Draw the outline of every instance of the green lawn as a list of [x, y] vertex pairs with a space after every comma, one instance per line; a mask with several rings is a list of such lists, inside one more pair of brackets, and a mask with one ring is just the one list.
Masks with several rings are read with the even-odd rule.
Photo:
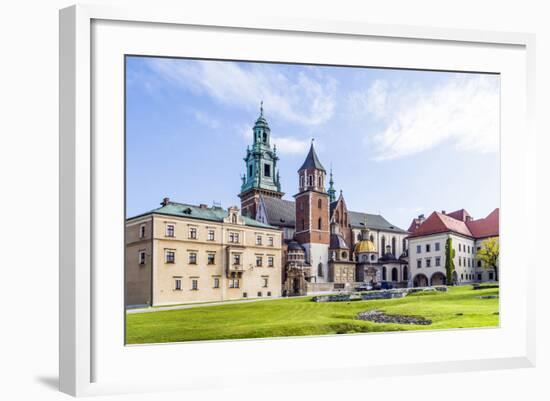
[[[499, 325], [499, 310], [498, 299], [479, 299], [484, 295], [498, 295], [498, 288], [475, 290], [470, 286], [450, 287], [447, 293], [440, 292], [413, 294], [401, 299], [321, 303], [312, 302], [310, 297], [304, 298], [293, 298], [237, 304], [199, 307], [195, 308], [126, 315], [127, 328], [126, 333], [127, 344], [137, 344], [207, 340], [335, 334], [409, 330], [420, 330], [483, 327], [494, 327]], [[357, 313], [373, 309], [381, 310], [387, 314], [418, 316], [433, 320], [431, 325], [383, 324], [354, 319]]]

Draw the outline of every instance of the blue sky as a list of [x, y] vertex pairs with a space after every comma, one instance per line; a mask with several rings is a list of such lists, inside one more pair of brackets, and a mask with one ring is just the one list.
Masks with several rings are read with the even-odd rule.
[[264, 113], [271, 128], [272, 142], [277, 144], [282, 188], [288, 200], [297, 192], [297, 170], [305, 158], [312, 137], [321, 162], [328, 171], [332, 164], [336, 189], [343, 191], [349, 210], [383, 214], [393, 224], [406, 228], [414, 216], [440, 210], [450, 211], [465, 207], [475, 218], [485, 216], [499, 205], [499, 77], [495, 75], [360, 68], [136, 57], [128, 57], [126, 67], [127, 216], [132, 216], [155, 208], [165, 195], [178, 202], [193, 204], [219, 202], [225, 207], [237, 204], [246, 147], [252, 143], [252, 127], [259, 113], [259, 102], [264, 100]]

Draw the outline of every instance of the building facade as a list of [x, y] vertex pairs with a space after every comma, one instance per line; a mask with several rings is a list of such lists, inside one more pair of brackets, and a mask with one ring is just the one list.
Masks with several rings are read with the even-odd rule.
[[[409, 257], [411, 269], [410, 286], [422, 286], [446, 284], [448, 282], [446, 270], [446, 246], [450, 243], [454, 252], [454, 269], [450, 282], [457, 285], [496, 280], [494, 270], [485, 268], [482, 261], [477, 258], [477, 253], [484, 245], [484, 241], [490, 238], [499, 238], [499, 209], [497, 208], [485, 218], [475, 220], [463, 209], [451, 213], [439, 212], [433, 212], [426, 220], [421, 216], [413, 221], [411, 235], [407, 238], [409, 245]], [[416, 223], [421, 220], [420, 224]]]
[[126, 220], [126, 288], [125, 299], [126, 305], [147, 305], [152, 306], [198, 302], [221, 301], [244, 298], [281, 297], [281, 231], [242, 215], [236, 206], [225, 210], [219, 207], [196, 206], [171, 202], [166, 198], [159, 209]]

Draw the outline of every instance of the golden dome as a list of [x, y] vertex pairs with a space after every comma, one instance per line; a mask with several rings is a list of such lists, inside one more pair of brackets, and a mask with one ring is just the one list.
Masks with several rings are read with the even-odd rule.
[[356, 243], [354, 249], [355, 253], [357, 253], [376, 252], [376, 247], [373, 241], [367, 240], [361, 240], [360, 242]]

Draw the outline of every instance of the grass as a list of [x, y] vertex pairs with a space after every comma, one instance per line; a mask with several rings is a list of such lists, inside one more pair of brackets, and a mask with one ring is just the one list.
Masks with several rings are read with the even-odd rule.
[[[190, 341], [294, 336], [395, 331], [487, 327], [495, 327], [499, 325], [499, 299], [479, 299], [485, 295], [498, 295], [498, 288], [484, 289], [473, 291], [471, 286], [460, 287], [450, 287], [448, 292], [431, 292], [420, 295], [410, 295], [401, 299], [321, 303], [312, 302], [311, 297], [301, 298], [288, 298], [263, 302], [197, 307], [196, 308], [133, 314], [126, 314], [126, 344], [139, 344]], [[357, 313], [373, 309], [381, 310], [387, 314], [419, 316], [432, 320], [432, 324], [427, 326], [400, 324], [384, 324], [354, 319]]]

